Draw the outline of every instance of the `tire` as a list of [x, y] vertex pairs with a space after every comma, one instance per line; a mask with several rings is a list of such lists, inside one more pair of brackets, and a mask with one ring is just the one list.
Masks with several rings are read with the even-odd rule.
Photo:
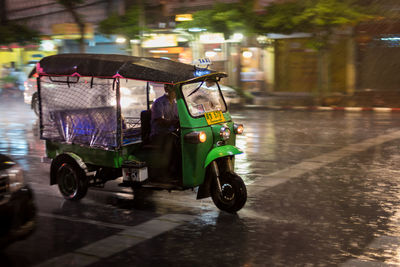
[[32, 98], [31, 107], [36, 115], [37, 116], [39, 116], [39, 104], [38, 97], [37, 93], [34, 93], [32, 96]]
[[74, 201], [79, 200], [85, 196], [87, 192], [88, 188], [88, 181], [84, 171], [72, 158], [68, 157], [64, 157], [59, 163], [57, 167], [56, 165], [57, 170], [56, 174], [56, 178], [60, 193], [62, 194], [65, 199]]
[[241, 177], [234, 173], [227, 172], [220, 175], [219, 179], [221, 184], [222, 193], [219, 192], [216, 180], [214, 178], [211, 187], [211, 196], [214, 203], [218, 208], [224, 211], [231, 213], [235, 213], [243, 207], [246, 202], [247, 198], [247, 192], [246, 187]]

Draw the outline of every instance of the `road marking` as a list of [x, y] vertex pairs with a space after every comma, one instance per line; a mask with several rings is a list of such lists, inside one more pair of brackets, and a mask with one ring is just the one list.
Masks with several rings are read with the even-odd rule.
[[48, 213], [39, 212], [38, 215], [42, 217], [52, 218], [56, 219], [65, 220], [73, 222], [77, 222], [81, 223], [92, 224], [97, 226], [101, 226], [111, 228], [119, 229], [124, 230], [129, 229], [133, 226], [128, 226], [124, 225], [109, 223], [95, 220], [78, 218], [74, 217], [60, 215]]
[[168, 214], [156, 218], [135, 226], [127, 228], [123, 231], [77, 249], [74, 251], [51, 259], [35, 266], [37, 267], [70, 266], [87, 266], [125, 250], [144, 241], [152, 238], [193, 220], [195, 216], [183, 214]]
[[395, 131], [390, 133], [381, 135], [373, 138], [367, 139], [361, 142], [347, 146], [337, 150], [311, 158], [305, 160], [299, 163], [266, 175], [260, 176], [253, 180], [252, 184], [248, 185], [247, 184], [248, 190], [252, 194], [256, 194], [261, 192], [268, 188], [281, 184], [290, 180], [291, 179], [299, 177], [307, 173], [318, 169], [344, 158], [366, 150], [372, 147], [380, 145], [386, 142], [392, 141], [400, 138], [400, 131]]

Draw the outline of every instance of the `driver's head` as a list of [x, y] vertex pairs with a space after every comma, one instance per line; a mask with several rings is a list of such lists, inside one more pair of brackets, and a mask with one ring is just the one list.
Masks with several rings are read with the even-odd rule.
[[211, 87], [215, 85], [215, 81], [211, 79], [207, 79], [205, 80], [206, 84], [207, 87]]
[[173, 85], [169, 84], [164, 84], [164, 89], [166, 93], [170, 96], [175, 97], [175, 93]]

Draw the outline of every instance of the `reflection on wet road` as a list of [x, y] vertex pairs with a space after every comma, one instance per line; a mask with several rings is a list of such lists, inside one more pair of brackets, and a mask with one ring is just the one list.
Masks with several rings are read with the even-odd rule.
[[[28, 180], [34, 188], [39, 209], [39, 227], [36, 233], [28, 239], [17, 243], [8, 248], [2, 256], [10, 266], [28, 266], [65, 258], [69, 255], [91, 257], [87, 265], [94, 266], [107, 266], [113, 264], [120, 266], [149, 266], [162, 265], [185, 266], [306, 266], [379, 266], [400, 265], [400, 171], [399, 167], [400, 155], [400, 113], [360, 113], [326, 112], [246, 110], [233, 112], [234, 121], [245, 124], [245, 135], [238, 137], [237, 144], [245, 153], [236, 157], [236, 171], [244, 178], [249, 190], [249, 199], [244, 209], [235, 216], [217, 210], [209, 199], [197, 201], [193, 192], [189, 191], [168, 193], [164, 191], [143, 192], [134, 199], [129, 190], [122, 190], [112, 185], [103, 189], [92, 189], [83, 201], [76, 203], [63, 201], [55, 187], [48, 186], [48, 165], [40, 163], [40, 158], [44, 153], [44, 146], [37, 136], [37, 121], [27, 106], [5, 106], [1, 103], [0, 110], [5, 116], [0, 118], [0, 152], [11, 154], [24, 166]], [[124, 247], [111, 246], [118, 237], [163, 220], [171, 214], [190, 215], [191, 219], [180, 222], [164, 231], [158, 225], [147, 230], [158, 234], [142, 236], [140, 241], [127, 239]], [[110, 245], [107, 256], [97, 255], [103, 244]]]

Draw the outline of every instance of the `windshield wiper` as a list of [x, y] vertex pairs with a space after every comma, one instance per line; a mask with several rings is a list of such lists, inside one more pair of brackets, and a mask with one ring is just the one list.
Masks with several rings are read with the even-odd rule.
[[200, 89], [204, 82], [203, 80], [200, 85], [193, 91], [186, 97], [189, 97]]

